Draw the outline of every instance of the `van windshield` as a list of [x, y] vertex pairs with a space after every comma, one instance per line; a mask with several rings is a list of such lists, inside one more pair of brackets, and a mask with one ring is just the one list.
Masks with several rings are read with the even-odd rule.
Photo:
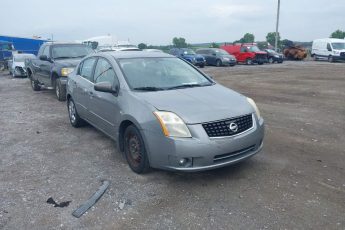
[[345, 49], [345, 43], [332, 43], [333, 50], [334, 49], [338, 50]]
[[249, 46], [251, 47], [247, 47], [250, 52], [258, 52], [261, 50], [256, 46]]

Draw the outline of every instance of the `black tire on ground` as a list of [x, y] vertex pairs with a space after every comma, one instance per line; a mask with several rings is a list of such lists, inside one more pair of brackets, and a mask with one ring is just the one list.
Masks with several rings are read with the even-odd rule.
[[334, 59], [333, 56], [330, 55], [328, 58], [328, 62], [332, 63], [333, 61], [334, 63]]
[[248, 65], [252, 65], [253, 64], [253, 60], [251, 58], [247, 58], [245, 63]]
[[206, 65], [202, 64], [201, 63], [200, 68], [204, 68], [205, 66]]
[[263, 65], [265, 63], [261, 62], [258, 62], [258, 65]]
[[216, 66], [219, 67], [223, 66], [222, 65], [222, 61], [218, 59], [216, 62]]
[[55, 92], [56, 96], [59, 101], [65, 101], [66, 99], [66, 86], [62, 84], [59, 78], [57, 80], [56, 78], [55, 87]]
[[124, 133], [124, 153], [128, 164], [133, 171], [138, 174], [142, 174], [148, 172], [150, 168], [149, 162], [145, 147], [144, 142], [141, 135], [139, 130], [133, 125], [129, 125], [126, 129]]
[[30, 80], [32, 89], [35, 91], [40, 91], [41, 89], [41, 88], [37, 80], [34, 80], [31, 76]]
[[271, 57], [268, 58], [268, 63], [273, 64], [274, 63], [274, 59]]
[[75, 106], [74, 101], [70, 98], [67, 103], [67, 106], [69, 117], [70, 122], [73, 127], [77, 128], [82, 126], [85, 125], [86, 122], [79, 116]]

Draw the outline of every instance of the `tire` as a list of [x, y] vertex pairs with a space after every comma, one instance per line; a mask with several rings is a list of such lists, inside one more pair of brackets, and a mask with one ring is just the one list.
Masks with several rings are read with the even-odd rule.
[[265, 63], [261, 62], [258, 62], [258, 65], [263, 65]]
[[268, 59], [268, 63], [273, 64], [274, 62], [273, 58], [271, 57], [269, 58]]
[[222, 61], [218, 59], [216, 62], [216, 66], [219, 67], [223, 66], [222, 65]]
[[31, 81], [31, 86], [34, 91], [40, 91], [41, 89], [40, 85], [39, 85], [37, 80], [34, 80], [31, 76], [30, 83]]
[[199, 66], [201, 67], [199, 68], [204, 68], [206, 66], [203, 64]]
[[328, 62], [332, 63], [333, 61], [334, 63], [334, 60], [332, 56], [330, 55], [328, 58]]
[[317, 55], [313, 54], [315, 55], [312, 56], [314, 61], [317, 61], [318, 60]]
[[69, 99], [67, 103], [67, 106], [69, 117], [70, 122], [73, 127], [77, 128], [82, 126], [85, 125], [86, 122], [79, 116], [77, 111], [73, 100], [71, 99]]
[[245, 62], [247, 65], [253, 65], [253, 60], [251, 58], [247, 58]]
[[124, 133], [124, 153], [128, 164], [133, 171], [138, 174], [142, 174], [148, 172], [150, 168], [149, 162], [145, 147], [144, 142], [141, 135], [139, 131], [134, 125], [129, 125], [126, 129]]
[[57, 80], [56, 78], [55, 87], [55, 92], [56, 96], [59, 101], [65, 101], [66, 99], [66, 86], [62, 84], [59, 78]]

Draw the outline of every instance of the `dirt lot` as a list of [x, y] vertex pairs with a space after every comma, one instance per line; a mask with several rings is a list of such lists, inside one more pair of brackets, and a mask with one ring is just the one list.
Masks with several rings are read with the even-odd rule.
[[[345, 64], [320, 62], [287, 62], [281, 65], [241, 66], [222, 68], [208, 67], [203, 70], [225, 85], [255, 99], [266, 121], [265, 147], [261, 153], [241, 164], [217, 170], [190, 174], [166, 172], [157, 170], [143, 176], [132, 173], [122, 156], [115, 150], [115, 143], [91, 126], [75, 129], [69, 123], [65, 103], [58, 102], [51, 91], [33, 92], [27, 79], [13, 79], [5, 73], [0, 73], [0, 229], [345, 229]], [[92, 209], [79, 219], [70, 214], [99, 188], [103, 179], [111, 180], [111, 184], [106, 193]], [[46, 203], [49, 196], [58, 201], [72, 201], [68, 207], [58, 208]]]

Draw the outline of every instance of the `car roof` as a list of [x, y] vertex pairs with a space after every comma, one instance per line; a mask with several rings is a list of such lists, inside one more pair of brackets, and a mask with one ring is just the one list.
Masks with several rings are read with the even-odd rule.
[[116, 59], [129, 58], [155, 58], [172, 57], [176, 57], [162, 52], [152, 52], [134, 51], [105, 51], [107, 52], [102, 52], [102, 54], [107, 54], [112, 56]]

